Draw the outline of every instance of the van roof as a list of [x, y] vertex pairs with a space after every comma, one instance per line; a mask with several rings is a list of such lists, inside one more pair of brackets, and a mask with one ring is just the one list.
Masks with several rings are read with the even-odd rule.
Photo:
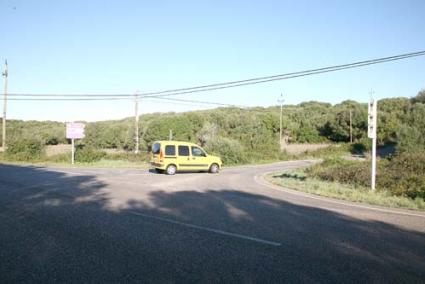
[[161, 141], [156, 141], [151, 144], [153, 144], [157, 143], [164, 144], [168, 144], [168, 145], [172, 144], [176, 145], [177, 144], [182, 144], [198, 146], [199, 147], [197, 144], [190, 142], [183, 141], [167, 140], [159, 140]]

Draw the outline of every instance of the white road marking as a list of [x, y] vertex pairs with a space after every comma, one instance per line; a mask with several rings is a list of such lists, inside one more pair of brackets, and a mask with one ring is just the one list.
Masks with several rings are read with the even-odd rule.
[[[271, 184], [264, 179], [265, 175], [275, 172], [276, 171], [271, 171], [273, 172], [268, 172], [263, 174], [259, 177], [258, 175], [254, 176], [254, 179], [257, 184], [276, 190], [291, 194], [305, 197], [330, 203], [352, 207], [372, 210], [377, 211], [394, 214], [404, 215], [418, 217], [425, 218], [425, 215], [418, 214], [393, 210], [381, 208], [372, 207], [364, 205], [348, 203], [349, 202], [343, 202], [324, 197], [315, 196], [311, 194], [290, 189], [285, 188], [280, 186]], [[326, 207], [322, 207], [320, 208], [330, 209]]]
[[187, 223], [182, 222], [166, 218], [149, 215], [138, 212], [132, 211], [130, 211], [131, 214], [160, 221], [174, 224], [187, 227], [194, 229], [205, 231], [213, 233], [232, 237], [251, 241], [268, 245], [275, 246], [281, 246], [281, 243], [265, 240], [254, 237], [224, 231], [216, 229], [205, 227]]

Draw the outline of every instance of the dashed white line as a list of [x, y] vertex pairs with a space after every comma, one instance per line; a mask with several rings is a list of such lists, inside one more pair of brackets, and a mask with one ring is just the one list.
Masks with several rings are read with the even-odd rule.
[[266, 240], [254, 237], [229, 232], [211, 228], [196, 225], [188, 223], [178, 221], [166, 218], [149, 215], [138, 212], [132, 211], [128, 213], [146, 218], [152, 219], [160, 221], [182, 226], [190, 228], [204, 231], [208, 232], [227, 236], [241, 239], [255, 242], [273, 246], [281, 246], [281, 243]]

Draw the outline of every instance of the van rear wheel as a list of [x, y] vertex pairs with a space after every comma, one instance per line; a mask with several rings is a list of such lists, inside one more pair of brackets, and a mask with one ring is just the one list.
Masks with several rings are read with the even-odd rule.
[[215, 163], [211, 165], [209, 171], [211, 173], [215, 174], [219, 172], [219, 168], [218, 164]]
[[174, 165], [169, 165], [166, 169], [166, 174], [169, 175], [174, 175], [176, 172], [176, 166]]

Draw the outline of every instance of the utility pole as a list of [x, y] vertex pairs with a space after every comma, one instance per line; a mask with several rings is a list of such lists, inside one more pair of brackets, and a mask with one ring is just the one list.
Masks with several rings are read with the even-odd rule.
[[173, 140], [173, 133], [171, 128], [169, 131], [169, 139], [170, 141]]
[[135, 154], [138, 154], [139, 152], [139, 123], [138, 106], [138, 91], [136, 91], [135, 96], [135, 139], [136, 143], [135, 150]]
[[377, 102], [373, 97], [373, 91], [370, 92], [371, 98], [371, 100], [368, 105], [368, 137], [372, 139], [372, 159], [371, 180], [371, 187], [372, 191], [375, 191], [376, 177], [376, 149], [377, 127]]
[[350, 108], [349, 112], [350, 126], [350, 143], [353, 143], [352, 127], [352, 111]]
[[282, 151], [283, 146], [282, 139], [282, 124], [283, 108], [283, 104], [284, 102], [283, 95], [282, 92], [279, 100], [278, 98], [278, 102], [280, 103], [280, 121], [279, 134], [279, 138], [280, 150]]
[[7, 106], [7, 102], [8, 74], [8, 67], [7, 60], [5, 60], [5, 69], [2, 75], [4, 78], [4, 92], [3, 109], [2, 128], [2, 147], [3, 151], [5, 151], [6, 143], [6, 118]]

